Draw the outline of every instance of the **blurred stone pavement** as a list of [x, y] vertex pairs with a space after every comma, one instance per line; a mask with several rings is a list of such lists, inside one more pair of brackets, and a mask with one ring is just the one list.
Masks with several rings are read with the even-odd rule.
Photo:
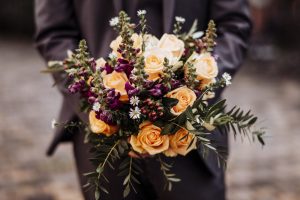
[[[0, 39], [0, 165], [0, 200], [78, 200], [82, 199], [77, 181], [70, 144], [60, 146], [54, 156], [50, 158], [45, 157], [46, 149], [52, 137], [52, 131], [50, 125], [51, 120], [57, 116], [62, 98], [55, 88], [50, 87], [53, 82], [49, 75], [40, 74], [45, 65], [29, 41], [12, 39]], [[257, 144], [250, 143], [246, 140], [242, 142], [238, 137], [236, 143], [231, 136], [231, 154], [227, 173], [228, 193], [228, 200], [300, 200], [300, 194], [300, 136], [299, 126], [300, 112], [300, 97], [299, 82], [282, 77], [278, 73], [276, 77], [267, 74], [268, 69], [263, 65], [254, 67], [249, 61], [234, 79], [234, 84], [227, 89], [225, 93], [230, 105], [239, 105], [245, 109], [252, 109], [261, 118], [261, 126], [267, 127], [269, 135], [266, 139], [267, 145], [263, 148]]]

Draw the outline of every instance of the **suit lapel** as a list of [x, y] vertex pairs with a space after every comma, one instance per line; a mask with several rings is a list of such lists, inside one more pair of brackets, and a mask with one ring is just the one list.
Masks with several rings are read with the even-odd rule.
[[165, 33], [169, 33], [171, 31], [171, 27], [174, 15], [175, 5], [175, 0], [163, 0], [163, 15], [164, 31]]

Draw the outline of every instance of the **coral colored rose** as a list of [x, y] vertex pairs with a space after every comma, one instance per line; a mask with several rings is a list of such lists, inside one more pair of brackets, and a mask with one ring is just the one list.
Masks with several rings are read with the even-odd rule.
[[115, 91], [120, 93], [121, 97], [120, 96], [120, 101], [128, 101], [129, 99], [127, 93], [125, 89], [125, 85], [127, 81], [128, 83], [128, 79], [125, 73], [123, 72], [119, 72], [113, 71], [112, 73], [108, 74], [104, 74], [103, 77], [103, 83], [106, 88], [111, 89], [115, 89]]
[[171, 113], [175, 115], [179, 115], [183, 112], [185, 111], [188, 106], [192, 106], [196, 99], [196, 94], [190, 89], [185, 86], [183, 86], [172, 91], [167, 94], [166, 97], [177, 99], [180, 101], [171, 109]]
[[[191, 63], [194, 67], [196, 70], [197, 79], [200, 80], [204, 80], [207, 82], [211, 82], [218, 74], [218, 67], [214, 57], [209, 53], [200, 54], [200, 55], [196, 53], [193, 53], [187, 61], [187, 63]], [[186, 67], [185, 65], [185, 72], [187, 72]]]
[[176, 37], [175, 35], [171, 34], [164, 34], [161, 38], [158, 44], [158, 48], [159, 48], [172, 53], [173, 57], [178, 61], [182, 55], [184, 51], [184, 42]]
[[118, 131], [118, 127], [117, 126], [109, 125], [104, 122], [101, 120], [96, 118], [96, 114], [95, 111], [91, 111], [89, 114], [89, 118], [90, 128], [93, 133], [99, 134], [103, 134], [107, 136], [111, 136], [111, 135], [116, 133]]
[[[179, 129], [174, 135], [170, 135], [169, 137], [170, 141], [170, 146], [168, 150], [164, 152], [165, 155], [171, 157], [177, 156], [178, 154], [184, 156], [188, 154], [191, 150], [196, 149], [196, 139], [194, 139], [195, 136], [187, 131], [186, 129]], [[192, 141], [192, 145], [191, 143]]]
[[154, 48], [144, 53], [145, 63], [145, 72], [149, 75], [148, 80], [154, 81], [160, 78], [160, 77], [163, 73], [164, 65], [164, 58], [168, 58], [172, 56], [170, 53], [157, 48]]
[[148, 121], [144, 122], [140, 125], [140, 130], [137, 136], [133, 135], [130, 138], [130, 143], [134, 151], [135, 151], [142, 154], [149, 153], [147, 154], [153, 155], [161, 153], [165, 151], [169, 148], [169, 137], [166, 135], [161, 135], [161, 128], [158, 127], [154, 125], [151, 122]]

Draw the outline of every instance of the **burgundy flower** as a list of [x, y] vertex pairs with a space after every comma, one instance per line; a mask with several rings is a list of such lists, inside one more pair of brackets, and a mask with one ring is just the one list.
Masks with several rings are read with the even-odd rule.
[[110, 109], [115, 110], [121, 108], [122, 104], [120, 100], [119, 100], [121, 95], [120, 94], [120, 93], [115, 91], [115, 89], [110, 89], [108, 93], [107, 94], [106, 101], [109, 106]]
[[134, 87], [128, 82], [126, 82], [125, 85], [125, 89], [129, 97], [133, 96], [139, 93], [141, 91], [139, 89]]
[[106, 71], [107, 74], [109, 74], [113, 72], [114, 70], [112, 66], [107, 63], [105, 63], [104, 67], [101, 68], [102, 71]]
[[156, 97], [158, 97], [162, 96], [169, 91], [168, 87], [167, 87], [164, 85], [160, 83], [158, 84], [156, 84], [153, 88], [149, 90], [150, 94]]
[[171, 87], [172, 89], [176, 89], [176, 88], [180, 87], [181, 84], [179, 80], [176, 80], [172, 79], [171, 82]]
[[128, 61], [124, 59], [119, 58], [118, 61], [118, 63], [116, 67], [115, 66], [115, 71], [119, 72], [123, 72], [126, 73], [127, 77], [130, 77], [130, 75], [134, 67], [132, 62], [131, 64], [129, 61]]
[[112, 114], [108, 111], [104, 110], [105, 111], [101, 110], [98, 112], [96, 112], [96, 118], [101, 120], [106, 123], [110, 125], [115, 125], [115, 123], [114, 123]]

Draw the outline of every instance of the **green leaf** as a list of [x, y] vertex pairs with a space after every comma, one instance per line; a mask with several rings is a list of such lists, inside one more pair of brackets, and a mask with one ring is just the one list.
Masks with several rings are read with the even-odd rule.
[[98, 186], [95, 191], [95, 199], [98, 200], [100, 199], [100, 192]]
[[178, 99], [166, 97], [163, 97], [162, 100], [162, 104], [166, 107], [170, 107], [170, 108], [176, 105], [178, 105], [176, 104], [180, 101]]
[[123, 198], [125, 198], [129, 195], [130, 191], [130, 187], [131, 186], [127, 185], [124, 190], [123, 193]]
[[161, 134], [164, 135], [170, 134], [175, 127], [175, 125], [171, 123], [167, 124], [166, 124], [163, 129], [162, 128]]

